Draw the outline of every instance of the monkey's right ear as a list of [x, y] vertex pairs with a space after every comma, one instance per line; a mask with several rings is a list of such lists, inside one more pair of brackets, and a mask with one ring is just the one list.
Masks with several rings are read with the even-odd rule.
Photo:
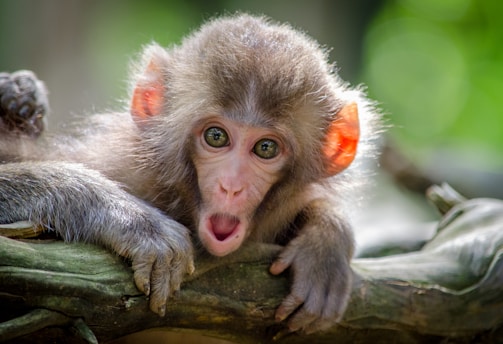
[[349, 103], [344, 106], [337, 114], [328, 129], [323, 148], [323, 152], [325, 159], [325, 172], [328, 177], [336, 174], [347, 168], [352, 162], [356, 155], [357, 147], [360, 135], [358, 112], [358, 108], [356, 103]]
[[133, 94], [131, 106], [131, 113], [135, 121], [139, 122], [161, 113], [164, 102], [165, 86], [163, 78], [163, 74], [156, 61], [152, 60], [147, 67], [142, 76], [136, 85]]

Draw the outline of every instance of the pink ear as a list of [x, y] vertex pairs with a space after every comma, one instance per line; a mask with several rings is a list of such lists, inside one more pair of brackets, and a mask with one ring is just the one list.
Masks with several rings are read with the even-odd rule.
[[325, 169], [327, 176], [331, 176], [340, 172], [346, 168], [351, 164], [355, 157], [360, 134], [357, 103], [351, 103], [346, 105], [339, 111], [330, 125], [327, 132], [323, 148], [323, 152], [326, 163]]
[[131, 105], [131, 112], [135, 120], [143, 120], [161, 113], [163, 104], [165, 87], [163, 83], [162, 73], [153, 62], [151, 62], [144, 73], [144, 77], [139, 81], [134, 90]]

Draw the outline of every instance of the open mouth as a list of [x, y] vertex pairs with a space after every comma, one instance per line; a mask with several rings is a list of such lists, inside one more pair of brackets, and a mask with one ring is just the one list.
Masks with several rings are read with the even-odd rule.
[[240, 223], [240, 219], [235, 216], [227, 214], [215, 214], [210, 217], [211, 231], [215, 237], [219, 241], [223, 241], [230, 237], [236, 230]]

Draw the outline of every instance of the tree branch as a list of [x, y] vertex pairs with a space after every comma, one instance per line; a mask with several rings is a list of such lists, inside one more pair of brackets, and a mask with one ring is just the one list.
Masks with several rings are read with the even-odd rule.
[[350, 304], [341, 324], [326, 332], [312, 335], [288, 334], [282, 325], [274, 322], [274, 311], [289, 289], [288, 275], [273, 276], [268, 273], [268, 266], [280, 249], [275, 245], [249, 245], [238, 254], [224, 258], [198, 257], [195, 274], [183, 284], [181, 291], [171, 303], [165, 317], [161, 318], [148, 310], [148, 299], [134, 287], [131, 269], [123, 259], [99, 247], [82, 244], [66, 244], [59, 241], [36, 241], [22, 242], [0, 236], [0, 341], [16, 338], [16, 342], [42, 339], [54, 334], [47, 329], [57, 326], [87, 342], [105, 341], [149, 328], [159, 327], [188, 330], [242, 343], [265, 342], [275, 339], [279, 343], [303, 343], [307, 340], [319, 343], [370, 341], [374, 339], [405, 343], [430, 342], [446, 338], [462, 342], [503, 340], [503, 202], [489, 199], [477, 199], [464, 201], [460, 199], [438, 225], [438, 234], [419, 251], [381, 258], [354, 259], [353, 266], [355, 277]]

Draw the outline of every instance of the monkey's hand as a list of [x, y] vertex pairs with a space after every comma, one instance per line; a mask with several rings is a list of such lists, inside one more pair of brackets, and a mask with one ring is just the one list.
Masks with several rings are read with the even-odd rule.
[[[134, 273], [134, 280], [137, 288], [149, 297], [150, 309], [161, 316], [165, 316], [167, 301], [179, 289], [184, 277], [194, 271], [192, 244], [187, 230], [184, 226], [173, 220], [161, 215], [148, 222], [147, 228], [145, 228], [143, 238], [135, 243], [127, 243], [132, 246], [126, 253], [132, 260], [132, 266]], [[119, 246], [116, 251], [120, 252], [121, 248]]]
[[[339, 224], [342, 228], [332, 231], [322, 226], [315, 226], [309, 225], [301, 231], [300, 235], [289, 242], [276, 261], [271, 266], [269, 271], [273, 274], [280, 274], [289, 267], [293, 276], [293, 281], [290, 294], [286, 297], [278, 308], [275, 315], [277, 321], [282, 321], [288, 318], [287, 324], [290, 331], [300, 331], [307, 333], [328, 329], [340, 320], [347, 306], [352, 283], [352, 272], [350, 266], [350, 258], [352, 250], [351, 233], [343, 224]], [[337, 237], [348, 232], [349, 237]]]
[[44, 84], [30, 71], [22, 70], [11, 74], [7, 73], [0, 73], [0, 130], [26, 135], [30, 137], [35, 138], [39, 136], [45, 127], [44, 117], [48, 110], [48, 104], [47, 91]]
[[150, 308], [161, 316], [165, 314], [167, 300], [179, 288], [184, 276], [193, 271], [193, 249], [188, 229], [149, 204], [123, 190], [119, 185], [97, 172], [79, 164], [59, 162], [28, 162], [18, 163], [0, 164], [0, 223], [8, 223], [28, 219], [35, 224], [43, 225], [56, 231], [67, 241], [81, 241], [101, 244], [132, 260], [135, 282], [138, 288], [150, 297]]

